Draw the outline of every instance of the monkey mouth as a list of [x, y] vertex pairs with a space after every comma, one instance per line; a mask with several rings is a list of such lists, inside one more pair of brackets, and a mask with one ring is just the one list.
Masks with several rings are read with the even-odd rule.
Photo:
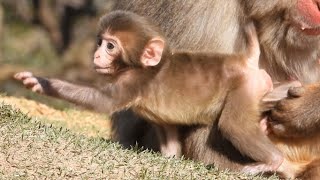
[[316, 27], [301, 25], [300, 26], [301, 33], [302, 32], [305, 34], [313, 36], [316, 36], [320, 35], [320, 26]]
[[101, 73], [99, 74], [103, 74], [110, 75], [114, 73], [114, 69], [110, 67], [105, 67], [103, 68], [99, 67], [95, 67], [96, 72]]
[[307, 35], [313, 36], [317, 36], [320, 35], [320, 26], [313, 26], [303, 21], [295, 21], [293, 24], [296, 29], [297, 29], [301, 32]]
[[302, 30], [302, 32], [308, 35], [315, 36], [316, 36], [320, 35], [320, 28], [315, 28], [313, 29], [306, 29]]

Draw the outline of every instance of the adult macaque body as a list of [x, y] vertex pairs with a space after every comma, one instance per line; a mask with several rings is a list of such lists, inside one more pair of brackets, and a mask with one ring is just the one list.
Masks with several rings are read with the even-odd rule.
[[[298, 80], [304, 84], [314, 83], [319, 81], [320, 38], [319, 33], [320, 19], [319, 0], [271, 0], [267, 2], [262, 0], [231, 0], [227, 2], [216, 0], [207, 0], [191, 1], [177, 0], [173, 1], [167, 0], [150, 1], [140, 0], [117, 0], [115, 8], [128, 10], [148, 16], [158, 23], [169, 39], [173, 47], [177, 49], [198, 50], [212, 50], [229, 53], [241, 51], [245, 44], [244, 34], [241, 29], [247, 18], [253, 18], [256, 22], [261, 48], [260, 64], [271, 76], [274, 82], [292, 80]], [[183, 143], [183, 154], [187, 157], [224, 168], [239, 170], [243, 169], [243, 163], [250, 161], [244, 157], [222, 138], [215, 125], [208, 126], [179, 127]], [[271, 114], [271, 118], [279, 122], [284, 128], [289, 129], [293, 127], [298, 127], [298, 132], [309, 132], [308, 136], [302, 135], [307, 141], [310, 134], [316, 137], [316, 131], [307, 131], [317, 129], [319, 107], [317, 98], [312, 98], [320, 87], [314, 87], [312, 91], [307, 91], [310, 95], [297, 98], [291, 97], [290, 101], [284, 100], [287, 108], [281, 109], [279, 105]], [[148, 138], [153, 130], [147, 123], [143, 123], [143, 119], [136, 116], [130, 111], [114, 114], [115, 138], [126, 146], [135, 145], [136, 141], [147, 147], [155, 147]], [[292, 171], [291, 177], [304, 177], [305, 165], [310, 163], [312, 159], [317, 157], [316, 145], [318, 141], [306, 143], [306, 141], [285, 140], [281, 139], [276, 142], [286, 156], [291, 156], [291, 162], [303, 171]], [[145, 134], [133, 131], [139, 127], [145, 127]], [[320, 178], [320, 172], [314, 170], [311, 177]], [[304, 120], [309, 122], [302, 126], [297, 126], [304, 124]], [[294, 132], [291, 136], [298, 135]], [[283, 124], [291, 120], [291, 123]], [[277, 131], [278, 134], [285, 131]]]
[[282, 155], [260, 129], [259, 122], [261, 118], [259, 109], [260, 99], [272, 87], [270, 78], [263, 70], [259, 70], [258, 63], [260, 52], [258, 39], [253, 24], [247, 26], [246, 31], [248, 42], [247, 52], [243, 54], [218, 54], [201, 52], [197, 53], [183, 52], [172, 52], [157, 27], [149, 23], [146, 19], [135, 14], [122, 11], [115, 11], [101, 18], [99, 27], [98, 48], [94, 55], [94, 64], [97, 71], [107, 77], [110, 81], [102, 89], [98, 90], [93, 88], [77, 86], [60, 80], [33, 77], [31, 73], [26, 72], [18, 73], [15, 77], [34, 91], [60, 98], [104, 112], [110, 113], [130, 107], [137, 113], [158, 125], [165, 131], [164, 135], [159, 134], [161, 152], [166, 155], [180, 155], [181, 151], [178, 130], [172, 124], [190, 125], [195, 124], [209, 125], [218, 119], [217, 124], [224, 137], [230, 141], [240, 152], [259, 162], [251, 166], [246, 167], [245, 172], [271, 171], [275, 170], [282, 164]]

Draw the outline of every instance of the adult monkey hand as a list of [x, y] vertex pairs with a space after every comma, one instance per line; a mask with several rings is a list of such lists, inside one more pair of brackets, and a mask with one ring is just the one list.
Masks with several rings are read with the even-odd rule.
[[318, 101], [320, 97], [320, 84], [319, 84], [302, 87], [296, 87], [289, 89], [287, 98], [279, 101], [271, 112], [270, 117], [270, 128], [273, 134], [279, 137], [285, 137], [287, 138], [292, 137], [296, 138], [312, 136], [318, 132], [320, 128], [320, 111], [314, 110], [314, 106], [319, 107], [320, 105], [320, 101]]

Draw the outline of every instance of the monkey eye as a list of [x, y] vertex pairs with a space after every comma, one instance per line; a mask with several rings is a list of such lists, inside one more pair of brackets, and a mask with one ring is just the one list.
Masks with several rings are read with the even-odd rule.
[[113, 55], [117, 54], [119, 50], [118, 49], [117, 43], [115, 41], [111, 40], [107, 40], [107, 43], [106, 41], [105, 48], [107, 49], [105, 49], [108, 54]]
[[113, 44], [109, 42], [107, 44], [107, 49], [112, 50], [115, 48], [114, 44]]

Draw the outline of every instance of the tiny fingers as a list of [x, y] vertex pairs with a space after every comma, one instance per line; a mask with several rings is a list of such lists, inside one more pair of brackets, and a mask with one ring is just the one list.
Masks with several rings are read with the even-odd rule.
[[41, 83], [40, 83], [38, 78], [34, 77], [32, 73], [30, 72], [24, 71], [26, 72], [21, 72], [17, 73], [13, 76], [14, 78], [20, 81], [22, 81], [23, 85], [27, 88], [32, 90], [33, 92], [40, 93], [44, 93], [43, 87], [42, 87]]
[[23, 81], [24, 86], [27, 86], [25, 87], [30, 88], [40, 83], [39, 82], [37, 79], [38, 78], [32, 77], [28, 77], [30, 78], [25, 78]]
[[15, 79], [20, 80], [24, 80], [25, 79], [33, 76], [34, 75], [30, 72], [24, 71], [26, 72], [20, 72], [15, 74], [14, 77]]
[[42, 94], [43, 93], [43, 89], [41, 85], [39, 84], [37, 84], [33, 86], [31, 90], [34, 92]]

